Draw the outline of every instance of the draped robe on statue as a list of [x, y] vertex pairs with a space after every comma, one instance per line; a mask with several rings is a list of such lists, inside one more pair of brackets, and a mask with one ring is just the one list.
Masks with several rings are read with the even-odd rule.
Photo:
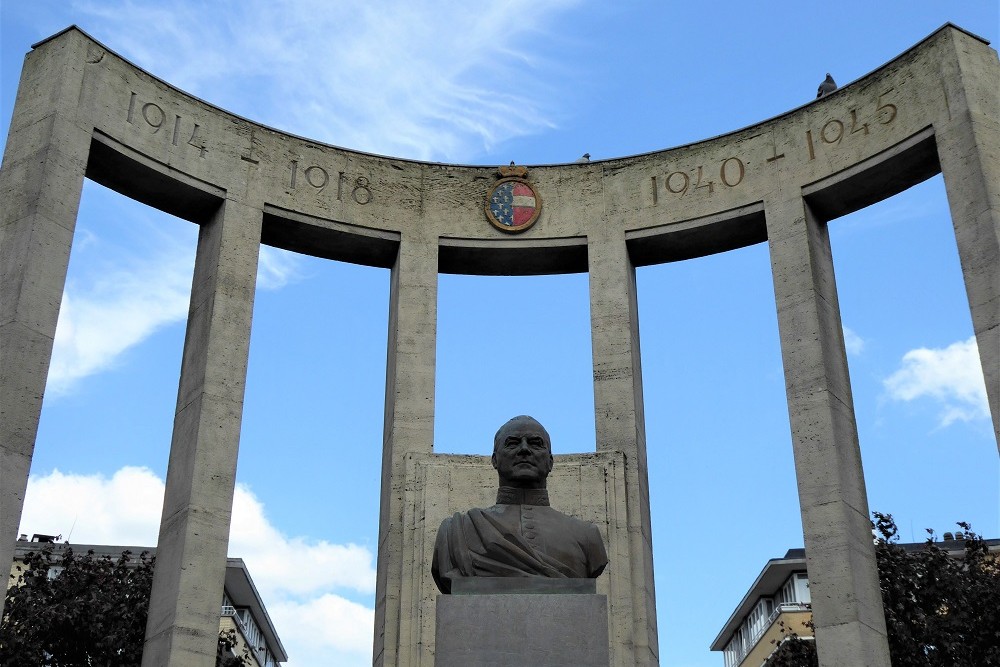
[[497, 504], [487, 509], [472, 509], [445, 519], [438, 530], [432, 566], [433, 578], [442, 593], [451, 593], [451, 580], [461, 577], [518, 577], [597, 578], [609, 562], [599, 530], [595, 525], [561, 513], [549, 507], [547, 490], [543, 489], [519, 489], [502, 486], [498, 493]]

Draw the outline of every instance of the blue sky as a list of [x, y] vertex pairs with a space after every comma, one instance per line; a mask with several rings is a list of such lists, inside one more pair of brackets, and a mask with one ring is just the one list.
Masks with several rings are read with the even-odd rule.
[[[23, 53], [35, 42], [74, 23], [142, 68], [218, 106], [280, 129], [346, 147], [409, 158], [486, 165], [570, 162], [587, 152], [597, 159], [663, 149], [736, 130], [809, 102], [827, 71], [842, 85], [867, 74], [949, 21], [996, 43], [1000, 29], [997, 2], [768, 3], [766, 11], [754, 3], [406, 2], [185, 2], [40, 0], [0, 5], [0, 132], [6, 137]], [[295, 666], [370, 664], [389, 272], [264, 249], [256, 300], [230, 554], [245, 558]], [[680, 667], [717, 667], [723, 659], [707, 647], [766, 560], [802, 544], [775, 310], [766, 245], [637, 271], [661, 662]], [[84, 193], [21, 532], [61, 533], [76, 543], [155, 544], [197, 232], [194, 225], [135, 204], [88, 181]], [[870, 507], [896, 516], [904, 539], [922, 540], [928, 526], [941, 533], [963, 519], [988, 537], [1000, 536], [1000, 469], [942, 180], [938, 177], [830, 225]], [[488, 453], [494, 429], [513, 414], [532, 413], [550, 429], [556, 453], [594, 450], [594, 425], [587, 275], [495, 279], [444, 275], [439, 280], [435, 445], [437, 452]], [[496, 338], [514, 327], [516, 358]]]

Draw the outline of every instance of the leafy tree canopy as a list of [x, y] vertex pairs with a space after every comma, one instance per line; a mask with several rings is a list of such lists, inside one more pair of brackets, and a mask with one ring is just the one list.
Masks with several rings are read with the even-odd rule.
[[[155, 558], [144, 552], [135, 557], [126, 549], [116, 560], [107, 555], [97, 557], [92, 550], [80, 557], [70, 547], [55, 554], [54, 545], [48, 545], [37, 551], [29, 552], [11, 575], [12, 581], [7, 591], [3, 618], [0, 622], [0, 667], [19, 667], [34, 665], [49, 667], [76, 667], [90, 665], [106, 667], [135, 667], [141, 663], [144, 637]], [[252, 664], [245, 650], [242, 656], [231, 657], [236, 644], [235, 632], [220, 633], [216, 667], [239, 667]]]
[[[1000, 667], [1000, 559], [989, 551], [986, 541], [965, 522], [958, 523], [964, 534], [964, 554], [956, 558], [936, 540], [934, 532], [928, 529], [929, 539], [917, 550], [907, 550], [899, 544], [898, 530], [891, 515], [874, 512], [875, 549], [885, 616], [890, 657], [893, 667]], [[790, 634], [767, 661], [766, 667], [801, 667], [817, 665], [815, 643]]]

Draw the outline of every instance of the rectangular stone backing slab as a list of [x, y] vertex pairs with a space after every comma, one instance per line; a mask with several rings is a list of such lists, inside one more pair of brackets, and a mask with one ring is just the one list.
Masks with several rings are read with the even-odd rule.
[[507, 594], [503, 595], [441, 595], [437, 601], [436, 646], [435, 667], [522, 667], [536, 665], [551, 667], [609, 667], [607, 598], [602, 595], [560, 594]]

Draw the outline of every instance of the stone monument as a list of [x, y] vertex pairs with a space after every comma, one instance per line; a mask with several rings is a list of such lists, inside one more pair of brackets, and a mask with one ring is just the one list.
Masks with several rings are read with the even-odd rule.
[[[609, 562], [598, 526], [550, 508], [546, 481], [553, 466], [550, 435], [536, 419], [522, 415], [510, 420], [496, 432], [491, 462], [500, 479], [496, 505], [486, 509], [473, 508], [444, 519], [438, 529], [431, 569], [435, 582], [442, 594], [437, 603], [435, 664], [441, 667], [480, 665], [516, 667], [529, 664], [606, 667], [609, 663], [606, 595], [596, 595], [595, 581]], [[475, 629], [480, 627], [492, 628], [486, 637]]]
[[[596, 445], [594, 450], [558, 457], [551, 492], [558, 508], [599, 526], [612, 564], [596, 583], [608, 602], [607, 644], [615, 667], [658, 665], [659, 657], [635, 267], [691, 259], [765, 242], [769, 250], [820, 665], [890, 665], [861, 458], [827, 223], [942, 172], [996, 433], [1000, 433], [1000, 63], [989, 43], [949, 23], [881, 68], [808, 104], [736, 131], [680, 147], [599, 161], [506, 168], [448, 165], [367, 154], [284, 133], [217, 108], [136, 67], [74, 26], [34, 45], [25, 60], [0, 174], [0, 568], [12, 562], [84, 178], [200, 226], [143, 659], [147, 667], [211, 667], [214, 660], [235, 480], [260, 245], [389, 269], [389, 320], [373, 661], [378, 667], [424, 667], [434, 664], [436, 601], [492, 597], [438, 594], [430, 571], [439, 521], [479, 502], [494, 473], [487, 458], [441, 454], [434, 447], [438, 274], [488, 275], [588, 274]], [[461, 576], [463, 583], [492, 579]]]

